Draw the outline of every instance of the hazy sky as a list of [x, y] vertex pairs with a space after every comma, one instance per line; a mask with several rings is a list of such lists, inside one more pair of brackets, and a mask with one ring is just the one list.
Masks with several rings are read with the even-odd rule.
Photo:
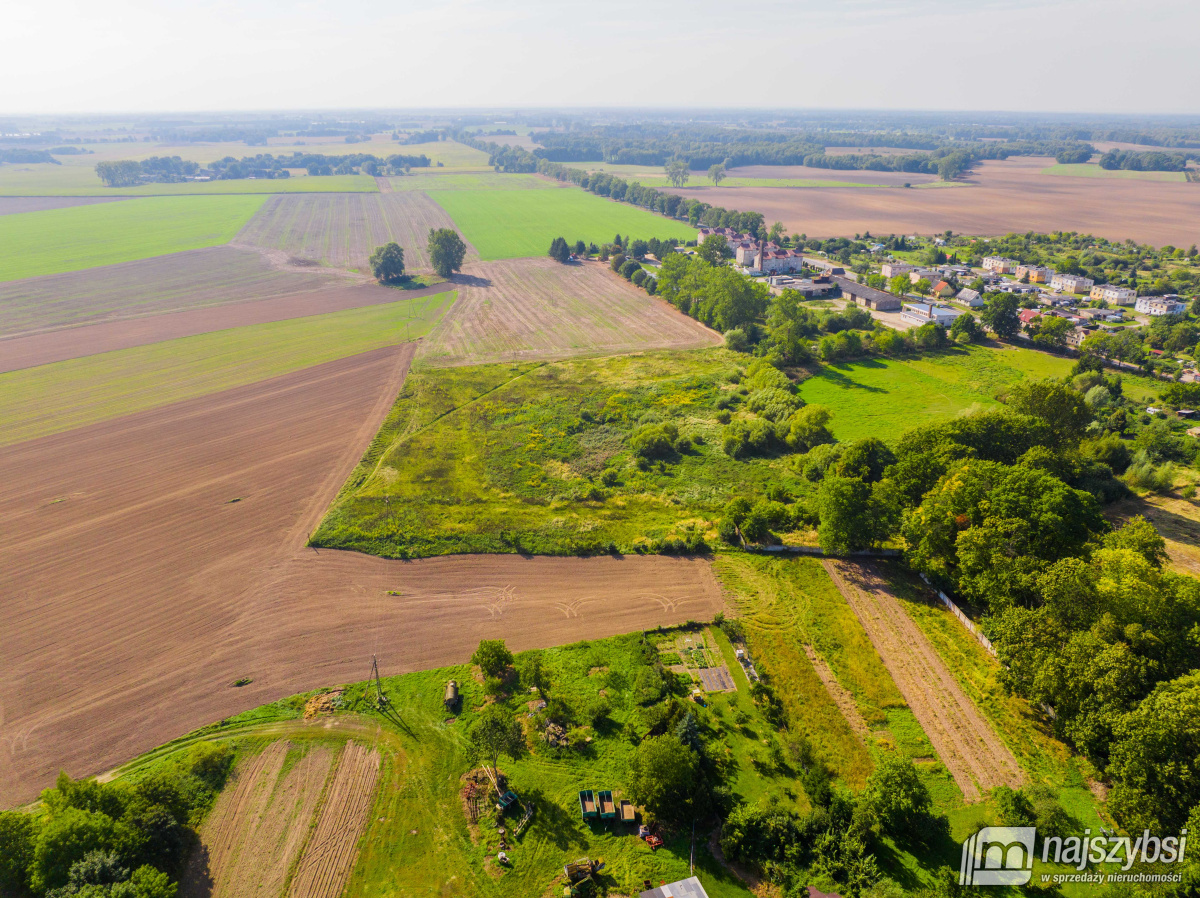
[[6, 4], [0, 65], [0, 113], [247, 109], [491, 106], [707, 106], [1021, 110], [1200, 113], [1200, 1], [1188, 0], [760, 0], [742, 3], [725, 0], [588, 0], [526, 0], [520, 3], [473, 0], [300, 0], [294, 3], [263, 0], [62, 0], [51, 5], [16, 1]]

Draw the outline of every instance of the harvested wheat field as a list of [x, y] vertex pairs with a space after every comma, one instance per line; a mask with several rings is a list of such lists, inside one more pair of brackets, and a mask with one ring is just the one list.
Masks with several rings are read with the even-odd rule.
[[418, 353], [422, 364], [455, 365], [517, 360], [559, 358], [592, 353], [612, 353], [651, 349], [680, 349], [719, 345], [722, 336], [624, 280], [599, 261], [564, 265], [546, 258], [471, 264], [458, 280], [459, 300], [429, 334]]
[[120, 201], [124, 197], [64, 197], [42, 196], [18, 197], [0, 196], [0, 215], [4, 215], [63, 208], [100, 203]]
[[0, 284], [0, 338], [190, 309], [197, 309], [345, 286], [355, 281], [316, 269], [308, 271], [278, 269], [263, 253], [221, 246], [62, 274], [48, 275]]
[[[199, 726], [296, 692], [363, 678], [373, 651], [387, 675], [465, 661], [480, 638], [504, 637], [518, 650], [711, 617], [724, 603], [707, 562], [656, 557], [586, 559], [458, 556], [411, 563], [304, 547], [309, 535], [375, 435], [402, 384], [412, 345], [383, 349], [235, 389], [0, 449], [0, 514], [10, 535], [0, 546], [0, 595], [5, 595], [5, 624], [0, 633], [6, 676], [0, 680], [0, 807], [31, 799], [63, 768], [76, 777], [106, 769]], [[229, 684], [247, 675], [253, 684], [236, 690]]]
[[9, 338], [0, 338], [0, 373], [212, 332], [421, 298], [454, 289], [454, 284], [447, 282], [423, 289], [399, 291], [370, 282], [316, 280], [328, 285], [303, 293], [153, 315]]
[[[370, 253], [380, 245], [394, 240], [404, 248], [406, 268], [412, 272], [430, 271], [426, 249], [429, 229], [455, 226], [441, 207], [420, 191], [385, 193], [276, 196], [268, 199], [237, 236], [233, 244], [285, 252], [291, 259], [316, 263], [333, 268], [367, 272]], [[469, 246], [467, 260], [478, 257]]]
[[[188, 898], [279, 898], [290, 874], [309, 840], [311, 826], [334, 760], [333, 752], [325, 745], [314, 745], [305, 750], [279, 739], [259, 754], [241, 761], [202, 829], [200, 850], [191, 855], [180, 894]], [[290, 753], [299, 754], [285, 774], [284, 767]]]
[[967, 801], [978, 801], [982, 794], [999, 785], [1018, 786], [1024, 779], [1016, 759], [964, 692], [923, 633], [890, 592], [886, 582], [868, 565], [827, 561], [822, 564], [856, 614], [904, 698]]
[[[1200, 184], [1089, 178], [1071, 178], [1040, 174], [1055, 160], [1043, 157], [1016, 157], [979, 164], [966, 186], [928, 189], [788, 189], [784, 188], [692, 187], [676, 191], [682, 195], [735, 210], [763, 212], [767, 222], [782, 221], [792, 233], [804, 233], [811, 237], [848, 236], [866, 231], [876, 234], [936, 233], [949, 229], [965, 234], [994, 235], [1012, 232], [1070, 230], [1121, 240], [1188, 246], [1200, 239]], [[867, 174], [860, 172], [839, 172], [844, 177]], [[814, 177], [813, 170], [801, 168], [806, 177]], [[903, 178], [916, 184], [918, 175]]]
[[357, 857], [359, 840], [365, 830], [380, 770], [380, 752], [351, 741], [342, 751], [336, 774], [331, 782], [318, 819], [292, 878], [288, 894], [294, 898], [340, 898]]

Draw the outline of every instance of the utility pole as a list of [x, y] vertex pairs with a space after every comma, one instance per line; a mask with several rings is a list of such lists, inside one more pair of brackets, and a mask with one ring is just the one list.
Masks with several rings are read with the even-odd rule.
[[371, 675], [375, 682], [377, 692], [376, 697], [376, 705], [381, 710], [387, 706], [389, 701], [383, 690], [378, 668], [376, 656], [372, 654], [372, 671]]

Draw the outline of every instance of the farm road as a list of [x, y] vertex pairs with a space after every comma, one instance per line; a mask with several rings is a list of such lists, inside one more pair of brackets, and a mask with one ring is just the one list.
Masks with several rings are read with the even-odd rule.
[[823, 566], [857, 615], [904, 698], [928, 736], [941, 761], [947, 766], [967, 801], [977, 801], [982, 793], [1000, 785], [1018, 786], [1024, 780], [1018, 762], [964, 692], [923, 633], [891, 593], [886, 582], [870, 564], [825, 560]]
[[[75, 777], [102, 771], [199, 726], [302, 690], [364, 679], [374, 651], [385, 675], [465, 661], [479, 638], [505, 637], [515, 650], [564, 643], [710, 617], [724, 602], [707, 562], [655, 557], [581, 559], [459, 556], [408, 562], [305, 548], [305, 540], [377, 431], [403, 381], [413, 354], [412, 344], [371, 352], [255, 384], [4, 448], [0, 453], [0, 588], [4, 615], [0, 648], [0, 808], [32, 799], [62, 768]], [[230, 688], [239, 676], [254, 678], [245, 688]]]

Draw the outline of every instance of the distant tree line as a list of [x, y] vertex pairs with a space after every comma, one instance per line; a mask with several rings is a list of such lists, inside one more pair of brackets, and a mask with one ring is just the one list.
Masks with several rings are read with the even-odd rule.
[[1103, 154], [1098, 163], [1102, 169], [1113, 170], [1182, 172], [1186, 167], [1190, 158], [1197, 158], [1197, 154], [1189, 154], [1154, 152], [1137, 152], [1117, 150], [1113, 149]]
[[49, 151], [23, 148], [6, 148], [0, 150], [0, 164], [6, 163], [19, 164], [39, 163], [62, 164], [54, 158]]
[[238, 159], [228, 156], [214, 162], [204, 169], [196, 162], [183, 160], [178, 156], [99, 162], [95, 171], [107, 187], [125, 187], [145, 183], [177, 183], [207, 172], [214, 180], [257, 179], [281, 179], [290, 177], [290, 169], [305, 169], [310, 176], [329, 176], [361, 173], [371, 175], [403, 174], [409, 168], [430, 167], [430, 159], [424, 155], [393, 154], [384, 158], [369, 154], [332, 155], [295, 152], [290, 155], [259, 154]]

